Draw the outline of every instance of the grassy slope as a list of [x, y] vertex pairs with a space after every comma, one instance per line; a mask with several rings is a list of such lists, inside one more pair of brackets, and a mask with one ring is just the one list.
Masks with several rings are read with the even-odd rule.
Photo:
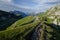
[[[56, 11], [59, 11], [59, 9], [53, 9], [53, 10], [49, 9], [46, 13], [46, 14], [45, 14], [46, 16], [43, 15], [43, 14], [41, 16], [43, 16], [43, 17], [41, 17], [39, 16], [40, 18], [42, 18], [43, 21], [41, 21], [42, 22], [44, 21], [46, 24], [42, 26], [45, 26], [43, 27], [44, 29], [42, 30], [42, 34], [41, 34], [42, 35], [42, 38], [40, 38], [44, 40], [46, 39], [46, 40], [60, 40], [60, 28], [59, 28], [60, 26], [58, 26], [54, 24], [51, 24], [51, 23], [53, 20], [48, 18], [49, 16], [52, 16], [50, 14], [55, 13]], [[45, 34], [45, 39], [44, 39], [44, 35], [42, 35], [42, 34]], [[48, 16], [47, 14], [49, 14]], [[47, 18], [48, 18], [48, 19]], [[44, 27], [45, 27], [45, 28]]]
[[[17, 27], [13, 29], [8, 29], [4, 31], [1, 31], [0, 34], [0, 39], [3, 40], [24, 40], [26, 38], [23, 38], [27, 36], [25, 35], [27, 35], [37, 26], [35, 25], [39, 25], [37, 24], [40, 22], [35, 20], [34, 22], [21, 26]], [[26, 23], [26, 21], [23, 22]], [[32, 19], [27, 19], [30, 20]], [[30, 18], [29, 16], [28, 18]], [[27, 22], [29, 22], [28, 20]], [[22, 21], [21, 23], [23, 23]], [[21, 20], [22, 20], [22, 19], [21, 18]], [[26, 19], [25, 18], [25, 20], [26, 20]]]
[[0, 10], [0, 31], [3, 30], [4, 30], [12, 24], [19, 19], [23, 18], [22, 17], [21, 15], [15, 15], [15, 14], [4, 11]]
[[14, 23], [8, 28], [6, 29], [10, 29], [13, 28], [11, 29], [22, 26], [26, 24], [28, 24], [34, 21], [35, 18], [32, 16], [28, 16], [19, 20]]

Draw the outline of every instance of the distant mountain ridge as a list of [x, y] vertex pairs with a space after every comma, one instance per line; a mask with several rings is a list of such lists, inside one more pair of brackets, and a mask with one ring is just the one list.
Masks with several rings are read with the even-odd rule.
[[10, 11], [10, 13], [21, 15], [23, 17], [27, 16], [28, 14], [25, 13], [20, 11], [14, 10], [15, 11]]
[[11, 12], [13, 13], [9, 12], [8, 12], [0, 10], [0, 31], [2, 29], [3, 30], [4, 29], [15, 22], [16, 21], [20, 19], [25, 17], [26, 16], [27, 16], [25, 13], [17, 11]]

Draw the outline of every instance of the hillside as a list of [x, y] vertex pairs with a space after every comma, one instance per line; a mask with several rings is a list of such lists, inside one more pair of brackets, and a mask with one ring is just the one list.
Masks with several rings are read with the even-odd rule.
[[53, 23], [57, 25], [60, 25], [60, 5], [58, 6], [57, 6], [50, 8], [47, 12], [47, 14], [48, 18], [53, 19]]
[[[0, 29], [0, 40], [60, 40], [60, 24], [59, 24], [60, 23], [60, 6], [56, 6], [49, 9], [47, 11], [40, 14], [38, 14], [34, 16], [25, 16], [25, 17], [22, 17], [23, 15], [16, 15], [16, 14], [13, 14], [11, 12], [9, 13], [9, 12], [4, 12], [4, 11], [3, 12], [0, 12], [0, 14], [1, 16], [0, 17], [2, 17], [3, 16], [3, 18], [2, 19], [0, 18], [2, 20], [0, 21], [0, 27], [2, 28]], [[20, 12], [17, 12], [19, 14]], [[10, 22], [12, 22], [11, 25]], [[5, 30], [3, 30], [3, 27]], [[11, 15], [13, 15], [12, 17]], [[7, 26], [9, 24], [9, 26]], [[3, 25], [2, 27], [1, 25]], [[6, 23], [6, 26], [5, 26]], [[4, 17], [6, 17], [4, 18]], [[8, 19], [10, 19], [8, 20]], [[14, 12], [13, 12], [14, 13]], [[16, 13], [16, 12], [15, 13]], [[24, 14], [25, 15], [25, 14]], [[9, 16], [10, 15], [10, 16]], [[7, 17], [6, 16], [7, 16]], [[6, 19], [7, 18], [7, 19]]]
[[12, 24], [19, 19], [23, 18], [23, 15], [20, 14], [22, 13], [18, 14], [7, 12], [0, 10], [0, 30], [4, 30], [5, 29]]
[[[26, 17], [21, 19], [12, 24], [12, 25], [5, 30], [4, 31], [0, 31], [0, 39], [3, 40], [8, 40], [6, 39], [11, 40], [20, 40], [29, 39], [24, 37], [28, 36], [29, 36], [29, 35], [35, 28], [39, 23], [40, 21], [38, 19], [38, 22], [34, 16], [28, 16]], [[4, 38], [3, 39], [3, 37], [4, 37]]]

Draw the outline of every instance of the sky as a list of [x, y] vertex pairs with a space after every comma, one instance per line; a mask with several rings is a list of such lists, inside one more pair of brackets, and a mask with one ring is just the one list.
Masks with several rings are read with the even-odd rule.
[[0, 9], [7, 10], [5, 11], [18, 10], [23, 11], [27, 11], [30, 12], [28, 11], [33, 12], [43, 12], [50, 8], [50, 7], [54, 6], [58, 4], [60, 4], [60, 0], [0, 0]]

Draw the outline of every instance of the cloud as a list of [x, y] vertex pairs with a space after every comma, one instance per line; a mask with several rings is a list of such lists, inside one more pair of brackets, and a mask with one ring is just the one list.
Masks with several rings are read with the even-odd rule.
[[28, 12], [33, 12], [35, 10], [28, 8], [24, 7], [19, 5], [18, 6], [15, 4], [11, 4], [6, 2], [0, 1], [0, 10], [8, 11], [19, 10], [17, 11]]
[[12, 0], [0, 0], [1, 1], [10, 3], [8, 2], [12, 2]]
[[49, 8], [58, 4], [60, 4], [60, 0], [33, 0], [33, 1], [38, 4], [34, 7], [38, 10], [47, 10]]
[[44, 3], [47, 4], [51, 4], [51, 5], [55, 4], [57, 4], [55, 5], [60, 4], [60, 0], [55, 0], [57, 1], [49, 2]]
[[[0, 0], [0, 3], [2, 1], [2, 3], [6, 3], [7, 5], [11, 5], [15, 6], [19, 8], [30, 9], [35, 9], [31, 7], [30, 6], [18, 4], [14, 3], [13, 0], [4, 0]], [[19, 0], [14, 0], [15, 1], [19, 2]], [[24, 4], [26, 3], [24, 1], [24, 3], [22, 2]]]
[[[12, 6], [12, 5], [19, 8], [23, 8], [23, 11], [25, 9], [29, 10], [40, 11], [44, 11], [51, 7], [60, 3], [60, 0], [0, 0], [1, 1], [2, 1], [7, 4]], [[12, 7], [12, 9], [13, 9], [13, 8]]]
[[48, 2], [45, 4], [50, 4], [51, 5], [56, 4], [60, 4], [60, 2]]

